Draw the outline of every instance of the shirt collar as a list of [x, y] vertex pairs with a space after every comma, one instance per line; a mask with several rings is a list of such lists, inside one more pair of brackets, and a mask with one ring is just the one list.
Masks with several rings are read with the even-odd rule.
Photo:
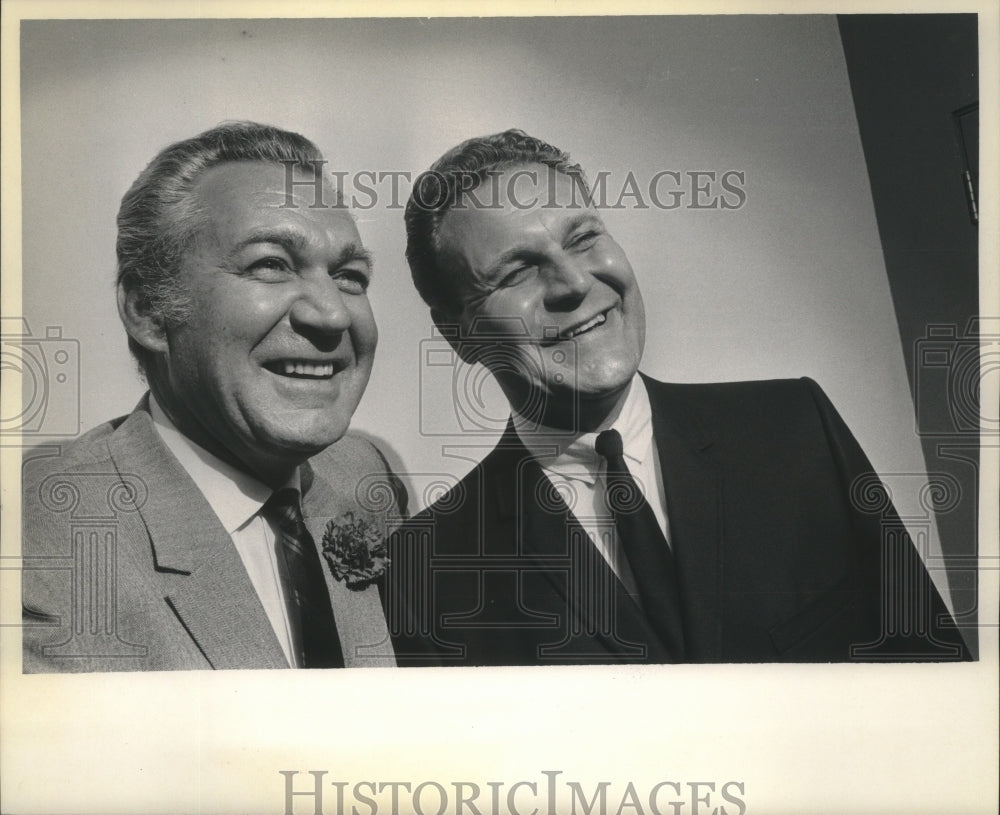
[[[230, 535], [241, 528], [256, 514], [271, 495], [272, 490], [252, 476], [223, 461], [181, 433], [159, 405], [151, 392], [149, 401], [151, 414], [155, 428], [163, 441], [198, 487]], [[289, 486], [300, 487], [297, 469]]]
[[515, 429], [522, 443], [543, 468], [567, 478], [579, 480], [594, 485], [604, 460], [594, 450], [597, 436], [603, 430], [615, 428], [622, 435], [624, 457], [634, 465], [642, 465], [651, 450], [652, 428], [651, 410], [647, 392], [640, 376], [636, 373], [619, 405], [595, 431], [590, 433], [574, 434], [543, 426], [532, 426], [527, 419], [515, 412], [513, 417]]

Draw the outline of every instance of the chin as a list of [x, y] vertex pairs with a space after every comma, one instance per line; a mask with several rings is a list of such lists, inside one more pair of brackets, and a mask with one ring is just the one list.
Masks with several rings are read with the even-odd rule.
[[320, 452], [343, 437], [349, 426], [349, 421], [338, 419], [324, 422], [316, 425], [293, 428], [287, 426], [271, 428], [273, 432], [268, 433], [269, 445], [274, 451], [281, 451], [286, 457], [299, 457], [304, 460]]
[[587, 381], [579, 382], [577, 389], [582, 398], [598, 400], [610, 398], [627, 388], [634, 377], [637, 369], [633, 367], [625, 367], [602, 372], [602, 376], [594, 377], [588, 377]]

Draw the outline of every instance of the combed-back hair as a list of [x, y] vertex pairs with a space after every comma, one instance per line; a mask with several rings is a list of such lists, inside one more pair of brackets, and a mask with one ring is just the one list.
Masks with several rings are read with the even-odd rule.
[[[289, 162], [320, 171], [323, 155], [312, 142], [299, 134], [271, 126], [252, 122], [225, 122], [196, 136], [165, 147], [143, 170], [122, 199], [117, 219], [117, 283], [129, 291], [137, 290], [145, 309], [169, 322], [181, 322], [189, 315], [191, 302], [177, 280], [182, 260], [204, 223], [203, 214], [194, 203], [192, 189], [202, 173], [211, 167], [229, 162]], [[129, 347], [143, 373], [148, 373], [148, 351], [129, 337]]]
[[453, 317], [461, 311], [460, 287], [455, 271], [440, 261], [438, 234], [442, 219], [461, 197], [475, 190], [489, 178], [510, 168], [525, 165], [543, 165], [576, 178], [587, 196], [589, 191], [582, 169], [571, 161], [569, 154], [518, 129], [509, 129], [504, 132], [468, 139], [447, 152], [425, 172], [418, 176], [406, 206], [404, 215], [407, 237], [406, 256], [417, 291], [429, 306]]

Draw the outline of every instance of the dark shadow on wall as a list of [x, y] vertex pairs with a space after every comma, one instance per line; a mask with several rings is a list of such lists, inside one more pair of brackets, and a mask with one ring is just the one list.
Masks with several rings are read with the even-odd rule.
[[978, 333], [996, 333], [997, 326], [978, 323], [978, 233], [971, 193], [978, 182], [978, 59], [977, 16], [973, 14], [893, 15], [841, 15], [838, 19], [883, 251], [915, 408], [916, 421], [931, 482], [941, 486], [920, 502], [936, 515], [956, 615], [972, 651], [976, 653], [976, 573], [979, 467], [978, 405], [979, 393]]

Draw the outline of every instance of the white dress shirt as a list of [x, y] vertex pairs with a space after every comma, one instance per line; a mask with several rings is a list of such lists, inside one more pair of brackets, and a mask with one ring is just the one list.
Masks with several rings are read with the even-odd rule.
[[[278, 532], [260, 510], [273, 493], [271, 489], [251, 476], [214, 456], [180, 432], [150, 393], [150, 410], [154, 425], [164, 443], [198, 487], [232, 539], [290, 666], [297, 667], [293, 645], [295, 634], [292, 629], [288, 609], [288, 584], [287, 571], [280, 550]], [[299, 489], [298, 470], [289, 486]]]
[[574, 516], [584, 529], [595, 546], [630, 593], [637, 594], [633, 575], [619, 543], [612, 514], [606, 503], [606, 460], [595, 451], [596, 436], [605, 429], [616, 429], [622, 435], [624, 456], [629, 470], [650, 506], [669, 545], [670, 540], [664, 488], [652, 426], [651, 409], [645, 385], [637, 373], [620, 405], [594, 432], [575, 435], [542, 426], [536, 426], [515, 412], [514, 422], [519, 438], [538, 463], [549, 480], [564, 498]]

